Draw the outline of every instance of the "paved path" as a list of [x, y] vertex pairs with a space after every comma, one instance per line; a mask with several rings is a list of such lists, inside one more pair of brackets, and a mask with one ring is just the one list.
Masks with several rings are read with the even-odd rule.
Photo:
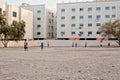
[[0, 80], [120, 80], [120, 48], [82, 48], [84, 47], [76, 48], [70, 48], [66, 47], [62, 48], [56, 47], [58, 48], [46, 48], [42, 51], [41, 52], [40, 48], [29, 48], [29, 50], [28, 51], [24, 51], [23, 48], [0, 48]]

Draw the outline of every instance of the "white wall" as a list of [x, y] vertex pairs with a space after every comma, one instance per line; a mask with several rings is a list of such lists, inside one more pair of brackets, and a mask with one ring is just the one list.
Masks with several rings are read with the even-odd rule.
[[[71, 47], [73, 42], [76, 43], [77, 41], [77, 45], [80, 47], [84, 47], [85, 46], [85, 42], [87, 42], [87, 46], [92, 46], [97, 47], [95, 46], [100, 46], [101, 42], [100, 44], [100, 41], [92, 41], [88, 40], [90, 41], [86, 41], [82, 40], [84, 41], [72, 40], [41, 40], [37, 41], [28, 41], [29, 45], [29, 47], [35, 47], [33, 46], [39, 47], [41, 42], [43, 42], [45, 47], [46, 46], [47, 46], [48, 41], [51, 48], [52, 47]], [[24, 43], [24, 41], [15, 42], [11, 41], [8, 43], [8, 47], [23, 47]], [[111, 46], [118, 46], [118, 43], [117, 45], [116, 41], [103, 41], [102, 44], [103, 46], [107, 46], [108, 44], [108, 42], [110, 42]], [[4, 47], [3, 46], [0, 41], [0, 47]]]

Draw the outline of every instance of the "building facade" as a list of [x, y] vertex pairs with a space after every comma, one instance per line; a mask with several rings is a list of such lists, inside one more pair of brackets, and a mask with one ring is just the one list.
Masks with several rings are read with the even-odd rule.
[[102, 25], [103, 24], [108, 21], [112, 20], [113, 21], [117, 19], [120, 19], [120, 1], [118, 0], [96, 0], [98, 1], [86, 2], [81, 2], [65, 3], [58, 3], [57, 6], [57, 39], [68, 39], [66, 40], [70, 39], [89, 40], [96, 40], [96, 39], [101, 37], [100, 34], [99, 29]]
[[53, 10], [49, 8], [45, 6], [47, 5], [42, 4], [44, 5], [32, 5], [24, 3], [20, 6], [25, 9], [30, 10], [33, 12], [33, 31], [34, 35], [33, 33], [34, 40], [38, 40], [49, 39], [54, 38], [54, 29], [55, 31], [54, 26], [54, 17], [55, 19], [54, 12], [55, 14], [54, 10]]
[[24, 39], [27, 39], [32, 40], [33, 38], [33, 15], [32, 11], [27, 10], [19, 7], [17, 6], [12, 5], [2, 2], [0, 2], [0, 13], [1, 11], [2, 15], [3, 13], [6, 18], [9, 26], [13, 21], [23, 21], [21, 20], [25, 21], [26, 25], [25, 29], [26, 33], [25, 34]]

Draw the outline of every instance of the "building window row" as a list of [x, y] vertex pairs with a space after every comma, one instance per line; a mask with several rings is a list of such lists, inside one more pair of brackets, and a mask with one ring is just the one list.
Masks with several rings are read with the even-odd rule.
[[[111, 18], [116, 18], [116, 15], [114, 14], [112, 15], [105, 15], [105, 17], [106, 19]], [[94, 17], [92, 15], [88, 15], [88, 19], [92, 19]], [[101, 15], [96, 15], [96, 19], [100, 19], [101, 17]], [[76, 19], [76, 16], [71, 16], [72, 21], [73, 20]], [[84, 16], [80, 15], [82, 16], [79, 16], [80, 19], [84, 19]], [[65, 19], [65, 15], [64, 18], [62, 15], [61, 19]]]
[[[111, 10], [109, 9], [115, 10], [116, 8], [116, 6], [113, 6], [109, 7], [111, 6], [107, 6], [106, 5], [105, 10]], [[88, 7], [88, 11], [92, 11], [94, 9], [92, 7]], [[96, 9], [95, 7], [96, 11], [100, 11], [101, 9], [101, 7], [96, 7]], [[71, 8], [71, 11], [74, 12], [77, 10], [75, 8]], [[84, 8], [79, 8], [79, 11], [84, 11]], [[65, 9], [61, 9], [61, 12], [65, 12]]]
[[[92, 27], [94, 25], [92, 23], [88, 23], [88, 27]], [[80, 22], [79, 27], [84, 27], [84, 25], [85, 24], [81, 23]], [[101, 23], [96, 23], [96, 26], [99, 27], [101, 26]], [[76, 27], [76, 24], [71, 24], [71, 27]], [[65, 27], [65, 24], [61, 24], [61, 27]]]
[[[73, 31], [72, 30], [71, 35], [76, 35], [81, 36], [85, 33], [82, 31], [80, 31], [77, 35], [75, 31]], [[89, 36], [93, 34], [93, 32], [92, 31], [88, 31], [87, 34], [87, 36]], [[63, 32], [62, 30], [60, 34], [62, 35], [60, 36], [62, 36], [66, 35], [65, 34], [64, 30]], [[98, 31], [95, 33], [98, 35], [101, 33]]]

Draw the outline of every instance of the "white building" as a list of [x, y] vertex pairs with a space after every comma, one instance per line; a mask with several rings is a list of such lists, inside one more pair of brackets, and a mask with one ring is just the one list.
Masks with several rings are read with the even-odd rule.
[[86, 2], [79, 2], [63, 3], [58, 3], [57, 6], [57, 39], [75, 39], [86, 40], [84, 39], [91, 40], [96, 40], [96, 39], [101, 37], [100, 34], [101, 33], [97, 30], [101, 27], [101, 25], [104, 23], [108, 21], [113, 20], [120, 19], [120, 0], [96, 0], [98, 1]]
[[14, 21], [21, 21], [21, 20], [25, 21], [26, 25], [25, 29], [26, 33], [24, 37], [24, 39], [27, 39], [32, 40], [33, 38], [33, 14], [30, 10], [26, 10], [22, 8], [5, 3], [1, 2], [0, 3], [0, 12], [2, 12], [5, 16], [9, 25]]
[[54, 38], [54, 17], [55, 19], [54, 15], [55, 11], [47, 7], [45, 6], [47, 5], [42, 4], [44, 5], [32, 5], [24, 3], [21, 5], [22, 8], [30, 10], [33, 12], [33, 31], [34, 35], [33, 33], [34, 40], [38, 40], [49, 39]]

